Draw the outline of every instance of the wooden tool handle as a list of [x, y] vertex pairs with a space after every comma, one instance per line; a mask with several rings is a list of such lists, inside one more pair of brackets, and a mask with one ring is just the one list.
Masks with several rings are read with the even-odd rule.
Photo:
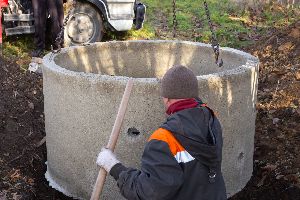
[[[114, 151], [118, 138], [122, 124], [126, 111], [129, 99], [133, 85], [133, 80], [129, 79], [126, 86], [118, 112], [112, 131], [107, 145], [106, 147], [112, 151]], [[101, 168], [98, 174], [98, 176], [96, 182], [94, 186], [92, 195], [90, 199], [93, 200], [99, 200], [104, 184], [106, 177], [107, 172], [102, 168]]]

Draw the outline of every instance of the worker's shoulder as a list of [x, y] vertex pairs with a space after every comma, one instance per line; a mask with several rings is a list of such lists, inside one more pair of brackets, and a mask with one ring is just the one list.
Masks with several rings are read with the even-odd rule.
[[163, 128], [161, 128], [157, 129], [157, 130], [153, 132], [148, 141], [155, 140], [159, 140], [167, 142], [169, 139], [173, 137], [172, 133], [168, 130]]
[[172, 155], [176, 155], [177, 152], [184, 150], [184, 149], [181, 144], [177, 141], [172, 132], [163, 128], [160, 128], [155, 131], [154, 132], [150, 137], [148, 141], [148, 142], [153, 141], [160, 141], [167, 143], [167, 146], [168, 144], [170, 151], [174, 154]]

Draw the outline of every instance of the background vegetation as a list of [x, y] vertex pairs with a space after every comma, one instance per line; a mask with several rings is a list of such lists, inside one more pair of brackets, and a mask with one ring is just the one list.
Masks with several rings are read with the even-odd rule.
[[[249, 6], [241, 1], [237, 1], [238, 3], [233, 3], [232, 0], [207, 0], [212, 19], [217, 36], [221, 46], [227, 46], [235, 48], [243, 48], [260, 39], [261, 36], [271, 33], [273, 29], [277, 29], [281, 27], [285, 27], [300, 18], [299, 6], [289, 6], [278, 4], [277, 1], [271, 1], [262, 4]], [[172, 0], [141, 0], [147, 7], [146, 21], [142, 30], [131, 30], [127, 32], [116, 33], [108, 31], [103, 41], [112, 40], [154, 39], [171, 39], [188, 40], [200, 42], [209, 43], [211, 34], [203, 5], [203, 0], [176, 0], [176, 13], [178, 24], [176, 38], [173, 38], [172, 29], [173, 31], [173, 15]], [[32, 35], [20, 35], [22, 36], [4, 37], [3, 52], [4, 57], [9, 58], [17, 58], [20, 65], [25, 69], [30, 60], [30, 53], [34, 47]], [[50, 49], [50, 44], [47, 48]]]

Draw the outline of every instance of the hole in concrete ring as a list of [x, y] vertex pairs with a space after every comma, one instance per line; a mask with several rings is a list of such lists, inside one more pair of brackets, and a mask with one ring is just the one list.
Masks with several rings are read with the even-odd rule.
[[130, 127], [132, 128], [129, 128], [127, 132], [128, 136], [136, 137], [140, 135], [140, 131], [134, 127]]
[[244, 158], [244, 154], [245, 153], [241, 152], [238, 157], [238, 160], [242, 160]]

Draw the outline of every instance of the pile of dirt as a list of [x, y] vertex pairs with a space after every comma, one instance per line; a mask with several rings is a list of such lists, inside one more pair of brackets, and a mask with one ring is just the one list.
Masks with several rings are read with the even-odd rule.
[[291, 200], [300, 199], [300, 99], [300, 20], [298, 22], [282, 30], [276, 31], [270, 36], [264, 38], [257, 42], [255, 46], [249, 48], [247, 51], [259, 57], [260, 61], [258, 100], [257, 107], [258, 111], [256, 125], [254, 164], [254, 171], [253, 176], [245, 188], [231, 199], [233, 200], [242, 199], [264, 199], [268, 200], [291, 199]]
[[[260, 67], [258, 99], [257, 109], [258, 109], [256, 133], [255, 138], [254, 171], [253, 176], [245, 188], [230, 200], [237, 200], [252, 199], [269, 200], [288, 199], [292, 200], [300, 199], [300, 156], [299, 152], [300, 146], [300, 39], [300, 21], [285, 29], [274, 32], [271, 36], [262, 39], [254, 46], [246, 50], [259, 57], [261, 63]], [[70, 199], [50, 187], [44, 177], [46, 169], [46, 146], [43, 140], [45, 135], [44, 122], [42, 84], [42, 77], [22, 70], [14, 61], [4, 61], [0, 57], [0, 189], [0, 199], [50, 199], [54, 200], [63, 199]]]
[[44, 177], [46, 169], [46, 146], [43, 140], [45, 135], [44, 122], [42, 84], [42, 76], [23, 71], [14, 61], [5, 61], [0, 56], [0, 200], [12, 199], [17, 200], [22, 199], [67, 199], [64, 196], [48, 186], [48, 183]]

